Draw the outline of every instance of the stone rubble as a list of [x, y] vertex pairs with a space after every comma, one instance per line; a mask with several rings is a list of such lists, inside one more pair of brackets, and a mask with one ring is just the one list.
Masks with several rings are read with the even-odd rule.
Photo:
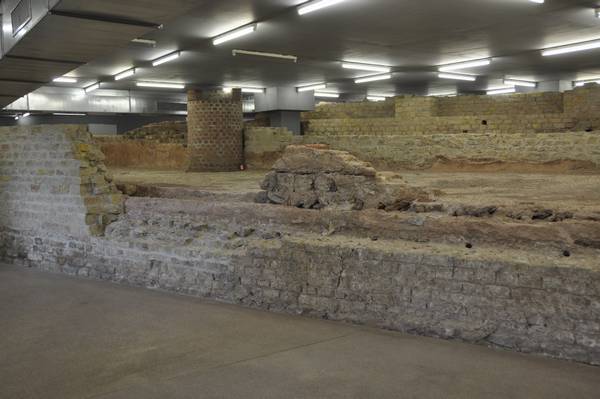
[[409, 187], [397, 179], [393, 182], [388, 181], [369, 164], [360, 160], [347, 152], [331, 150], [324, 146], [291, 145], [287, 147], [282, 156], [274, 165], [271, 171], [260, 186], [265, 191], [260, 194], [257, 201], [309, 209], [321, 209], [331, 207], [344, 210], [381, 209], [390, 211], [399, 210], [407, 210], [417, 201], [431, 202], [430, 196], [422, 190]]

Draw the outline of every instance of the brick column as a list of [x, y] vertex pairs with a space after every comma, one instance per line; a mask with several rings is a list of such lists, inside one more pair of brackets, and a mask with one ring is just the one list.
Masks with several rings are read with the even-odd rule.
[[188, 133], [187, 138], [190, 157], [190, 165], [188, 171], [192, 172], [211, 171], [237, 171], [243, 162], [243, 117], [241, 92], [238, 88], [226, 93], [221, 90], [209, 90], [203, 91], [189, 90], [188, 95]]

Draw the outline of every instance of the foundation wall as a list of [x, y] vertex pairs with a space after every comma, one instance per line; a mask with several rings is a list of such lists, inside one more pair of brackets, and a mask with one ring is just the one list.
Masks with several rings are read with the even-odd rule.
[[[526, 352], [540, 353], [592, 364], [600, 364], [600, 275], [597, 270], [578, 266], [575, 260], [560, 266], [537, 261], [530, 253], [513, 253], [512, 259], [528, 259], [528, 264], [499, 258], [492, 253], [466, 256], [443, 244], [416, 244], [397, 241], [387, 244], [360, 237], [325, 237], [317, 230], [325, 227], [326, 221], [311, 223], [313, 231], [285, 233], [293, 219], [314, 219], [312, 212], [295, 209], [276, 211], [269, 207], [200, 203], [196, 201], [132, 198], [127, 201], [127, 213], [106, 229], [106, 237], [78, 236], [1, 227], [0, 260], [46, 270], [211, 298], [263, 309], [359, 323], [417, 334], [462, 340]], [[347, 221], [356, 219], [352, 214]]]
[[171, 170], [186, 171], [189, 167], [189, 152], [186, 144], [176, 143], [163, 143], [159, 141], [146, 139], [132, 140], [128, 138], [109, 136], [95, 136], [94, 140], [104, 155], [106, 167], [113, 168], [148, 169], [153, 170]]

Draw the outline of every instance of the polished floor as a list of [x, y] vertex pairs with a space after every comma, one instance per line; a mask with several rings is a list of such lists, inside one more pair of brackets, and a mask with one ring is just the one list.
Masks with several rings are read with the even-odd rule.
[[0, 398], [82, 399], [87, 398], [109, 399], [248, 398], [416, 398], [503, 398], [575, 398], [600, 398], [600, 368], [539, 357], [494, 350], [479, 346], [418, 337], [337, 323], [269, 313], [142, 289], [130, 288], [103, 282], [89, 281], [0, 265]]

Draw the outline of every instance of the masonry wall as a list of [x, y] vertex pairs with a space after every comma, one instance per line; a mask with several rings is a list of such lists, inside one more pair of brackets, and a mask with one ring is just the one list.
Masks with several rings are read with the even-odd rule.
[[91, 135], [84, 127], [55, 125], [53, 126], [12, 127], [0, 128], [0, 211], [0, 226], [20, 230], [54, 232], [62, 234], [78, 236], [90, 234], [101, 234], [106, 226], [117, 218], [122, 209], [122, 196], [116, 189], [103, 163], [104, 156], [92, 143]]
[[211, 90], [203, 91], [189, 90], [188, 95], [188, 133], [187, 137], [189, 152], [189, 171], [195, 172], [212, 171], [236, 171], [243, 163], [243, 117], [241, 91], [234, 88], [231, 93], [225, 93], [221, 90]]
[[189, 152], [186, 144], [173, 142], [163, 142], [146, 138], [133, 140], [127, 137], [116, 136], [95, 136], [94, 140], [102, 152], [105, 156], [105, 163], [108, 168], [118, 168], [137, 169], [186, 171], [189, 167]]
[[[578, 265], [577, 261], [549, 262], [527, 252], [513, 252], [510, 259], [500, 259], [494, 252], [465, 255], [446, 244], [403, 242], [374, 242], [368, 237], [326, 237], [321, 234], [329, 219], [311, 211], [242, 205], [204, 203], [197, 201], [133, 198], [127, 200], [127, 213], [108, 227], [104, 237], [64, 235], [44, 229], [36, 230], [0, 226], [0, 259], [16, 264], [75, 275], [211, 298], [263, 309], [364, 324], [417, 334], [447, 338], [542, 354], [600, 365], [600, 274], [596, 266]], [[286, 231], [290, 226], [303, 224], [307, 230]], [[348, 215], [346, 222], [356, 221], [356, 215]], [[516, 259], [528, 259], [527, 265]]]

